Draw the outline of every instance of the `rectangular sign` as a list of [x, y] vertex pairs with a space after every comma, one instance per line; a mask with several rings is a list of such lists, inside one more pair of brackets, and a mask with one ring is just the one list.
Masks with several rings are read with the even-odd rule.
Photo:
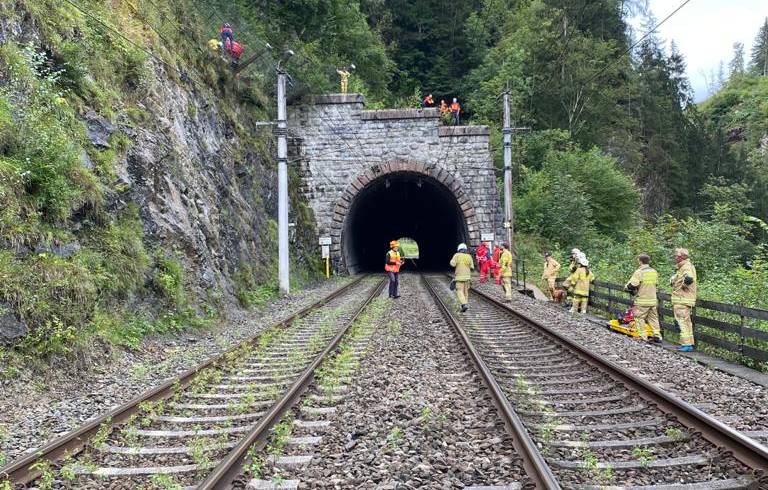
[[495, 234], [493, 233], [481, 233], [481, 241], [486, 242], [484, 241], [488, 241], [491, 242], [495, 240]]
[[327, 236], [325, 236], [319, 238], [319, 245], [321, 245], [326, 246], [331, 245], [332, 241], [331, 237]]
[[321, 250], [322, 248], [322, 258], [329, 258], [330, 256], [330, 246], [328, 245], [322, 245]]

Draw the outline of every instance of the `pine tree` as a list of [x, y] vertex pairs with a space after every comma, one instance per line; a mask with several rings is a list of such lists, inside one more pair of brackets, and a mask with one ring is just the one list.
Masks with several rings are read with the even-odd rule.
[[733, 79], [743, 75], [745, 70], [744, 49], [743, 43], [737, 42], [733, 44], [734, 55], [729, 65], [729, 72], [730, 80], [734, 80]]
[[751, 53], [750, 72], [757, 75], [764, 76], [768, 76], [768, 18], [766, 18], [764, 23], [761, 27], [757, 36]]

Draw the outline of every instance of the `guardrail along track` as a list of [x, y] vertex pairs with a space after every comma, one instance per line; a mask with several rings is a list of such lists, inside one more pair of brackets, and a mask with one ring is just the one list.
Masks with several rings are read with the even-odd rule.
[[768, 448], [619, 366], [601, 358], [536, 321], [484, 294], [473, 290], [468, 313], [455, 313], [445, 277], [427, 279], [435, 291], [435, 295], [503, 392], [505, 398], [530, 434], [541, 454], [562, 488], [646, 488], [690, 490], [718, 490], [744, 488], [767, 488]]
[[44, 486], [49, 482], [60, 488], [185, 488], [194, 488], [213, 472], [220, 482], [238, 463], [252, 442], [256, 431], [265, 431], [274, 423], [290, 401], [299, 396], [325, 355], [333, 350], [349, 326], [364, 308], [382, 289], [384, 282], [361, 277], [239, 345], [98, 418], [0, 470], [0, 474], [14, 484], [22, 485], [34, 480]]

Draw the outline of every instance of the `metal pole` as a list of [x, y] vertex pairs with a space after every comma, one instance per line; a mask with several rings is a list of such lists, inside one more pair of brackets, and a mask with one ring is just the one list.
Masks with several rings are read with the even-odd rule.
[[503, 153], [504, 175], [504, 190], [505, 226], [507, 233], [507, 242], [513, 257], [517, 257], [514, 243], [514, 217], [512, 203], [512, 177], [511, 173], [512, 153], [511, 143], [512, 135], [510, 120], [509, 92], [504, 92], [503, 97]]
[[289, 267], [289, 216], [287, 154], [287, 120], [286, 97], [286, 72], [278, 68], [277, 77], [277, 99], [278, 109], [277, 122], [278, 182], [278, 237], [279, 259], [279, 282], [280, 292], [285, 295], [289, 294], [290, 290]]

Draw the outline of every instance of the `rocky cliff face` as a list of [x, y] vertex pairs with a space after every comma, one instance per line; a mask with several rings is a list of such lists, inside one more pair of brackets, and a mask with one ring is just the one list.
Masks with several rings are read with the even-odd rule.
[[[221, 60], [212, 57], [219, 80], [214, 85], [199, 73], [177, 73], [169, 66], [148, 57], [137, 99], [134, 93], [129, 102], [100, 111], [77, 100], [76, 116], [81, 122], [86, 137], [82, 143], [81, 163], [90, 173], [97, 165], [91, 155], [111, 152], [109, 183], [102, 180], [104, 213], [113, 219], [128, 207], [136, 206], [144, 232], [143, 242], [149, 255], [158, 254], [171, 255], [184, 267], [186, 288], [198, 299], [234, 305], [238, 275], [251, 285], [269, 282], [273, 279], [276, 259], [276, 164], [274, 160], [274, 140], [269, 126], [257, 125], [250, 106], [238, 102], [237, 93], [248, 90], [247, 82], [235, 80]], [[76, 256], [89, 230], [86, 214], [74, 209], [71, 218], [56, 225], [66, 228], [67, 242], [43, 240], [38, 243], [10, 247], [10, 241], [0, 236], [0, 252], [11, 247], [18, 262], [42, 250], [66, 260]], [[0, 19], [0, 42], [31, 47], [52, 58], [50, 43], [39, 29], [39, 20], [24, 11], [21, 4], [0, 4], [0, 11], [15, 12], [14, 16]], [[292, 221], [296, 221], [292, 252], [295, 267], [305, 267], [315, 236], [311, 217], [298, 192], [292, 195]], [[25, 320], [21, 305], [0, 295], [1, 325], [6, 335], [13, 336], [23, 331]], [[145, 273], [145, 289], [127, 298], [130, 303], [153, 302], [151, 265]], [[11, 316], [15, 308], [16, 323]]]

